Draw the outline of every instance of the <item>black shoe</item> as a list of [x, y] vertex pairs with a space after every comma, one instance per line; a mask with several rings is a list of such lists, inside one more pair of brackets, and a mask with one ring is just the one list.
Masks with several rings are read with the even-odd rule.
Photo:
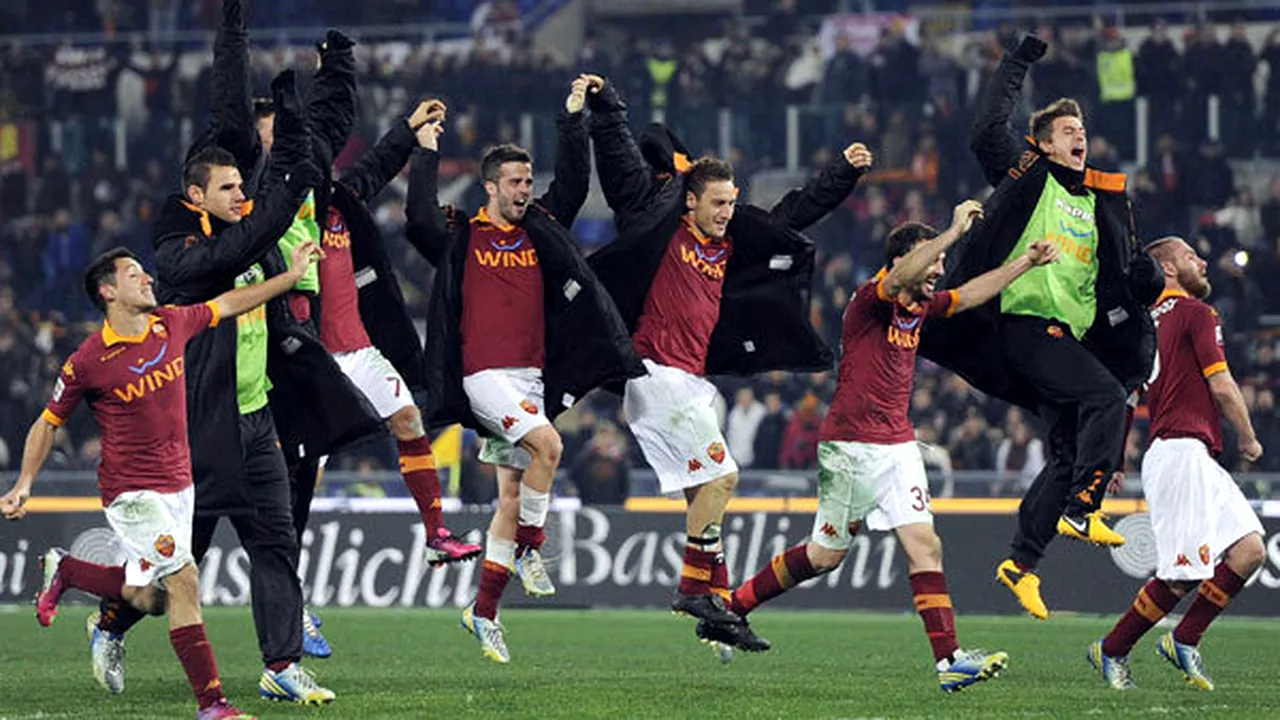
[[706, 621], [700, 621], [695, 628], [695, 633], [700, 640], [711, 642], [716, 642], [734, 647], [747, 652], [763, 652], [771, 649], [771, 643], [766, 639], [755, 634], [751, 629], [747, 621], [744, 617], [739, 623], [731, 624], [719, 624]]
[[709, 622], [728, 625], [743, 622], [740, 617], [726, 609], [722, 599], [717, 595], [713, 594], [697, 595], [685, 595], [677, 592], [673, 598], [671, 605], [672, 612], [689, 616]]

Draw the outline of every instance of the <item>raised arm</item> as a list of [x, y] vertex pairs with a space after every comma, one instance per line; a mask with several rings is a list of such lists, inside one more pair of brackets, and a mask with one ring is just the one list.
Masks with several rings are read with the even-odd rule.
[[211, 121], [210, 136], [212, 143], [232, 153], [243, 176], [248, 184], [261, 156], [261, 145], [252, 108], [250, 72], [249, 41], [243, 0], [223, 0], [222, 18], [215, 37], [211, 95]]
[[919, 242], [889, 268], [880, 285], [885, 296], [893, 297], [906, 288], [914, 287], [924, 280], [930, 269], [937, 261], [939, 256], [966, 233], [974, 221], [982, 215], [982, 205], [976, 201], [968, 200], [954, 208], [952, 224], [937, 237]]
[[331, 167], [334, 160], [345, 146], [356, 120], [357, 99], [354, 52], [355, 42], [340, 31], [331, 29], [323, 42], [317, 46], [321, 63], [315, 75], [308, 103], [307, 126], [312, 139], [316, 164], [322, 168]]
[[567, 228], [572, 225], [588, 196], [591, 165], [587, 126], [583, 111], [585, 104], [585, 96], [590, 83], [586, 76], [580, 76], [574, 80], [565, 104], [565, 111], [557, 117], [557, 145], [554, 176], [549, 188], [537, 201], [552, 214], [560, 224]]
[[438, 200], [438, 176], [439, 166], [438, 137], [441, 131], [441, 123], [437, 120], [425, 124], [416, 135], [422, 148], [415, 152], [411, 165], [406, 203], [406, 237], [416, 250], [434, 266], [439, 267], [448, 241], [448, 222]]
[[398, 175], [410, 158], [415, 148], [420, 146], [416, 132], [428, 122], [443, 123], [446, 110], [444, 103], [435, 99], [421, 102], [410, 117], [406, 120], [395, 123], [359, 161], [342, 173], [338, 181], [352, 190], [361, 200], [366, 202], [374, 197], [393, 179]]
[[588, 92], [588, 106], [591, 110], [589, 130], [594, 147], [596, 169], [603, 193], [610, 208], [616, 213], [641, 212], [647, 204], [653, 185], [652, 171], [642, 154], [629, 128], [627, 108], [612, 84], [605, 82], [603, 86]]
[[795, 230], [803, 230], [824, 217], [846, 200], [856, 186], [859, 179], [871, 166], [874, 157], [863, 143], [854, 143], [844, 150], [842, 159], [825, 169], [802, 188], [789, 191], [769, 212], [775, 221]]
[[993, 187], [998, 186], [1009, 170], [1015, 166], [1022, 153], [1020, 135], [1010, 126], [1010, 119], [1022, 95], [1024, 80], [1032, 64], [1044, 55], [1047, 45], [1036, 37], [1027, 35], [1015, 51], [1004, 56], [983, 93], [970, 135], [970, 148], [981, 164], [985, 177]]
[[982, 305], [991, 300], [1015, 280], [1030, 269], [1056, 261], [1060, 255], [1057, 248], [1045, 240], [1030, 244], [1025, 254], [999, 267], [978, 276], [956, 289], [958, 300], [952, 313], [961, 312]]

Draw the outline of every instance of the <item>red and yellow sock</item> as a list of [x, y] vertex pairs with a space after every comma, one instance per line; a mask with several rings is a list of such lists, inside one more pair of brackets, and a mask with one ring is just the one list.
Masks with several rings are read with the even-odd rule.
[[958, 648], [952, 604], [944, 574], [939, 571], [926, 571], [909, 575], [909, 582], [913, 595], [916, 609], [922, 620], [936, 660], [950, 659]]
[[418, 508], [423, 521], [425, 534], [428, 539], [434, 538], [441, 523], [441, 488], [438, 474], [429, 439], [424, 436], [410, 440], [398, 440], [397, 445], [400, 458], [400, 467], [402, 476]]
[[1103, 654], [1109, 657], [1126, 657], [1140, 638], [1177, 606], [1179, 599], [1165, 582], [1158, 578], [1153, 578], [1139, 591], [1131, 607], [1120, 619], [1112, 630], [1103, 640], [1102, 649]]
[[760, 605], [782, 594], [796, 585], [820, 574], [813, 566], [808, 557], [806, 544], [801, 543], [772, 558], [769, 565], [743, 584], [732, 593], [729, 609], [736, 614], [744, 616]]
[[194, 624], [170, 630], [170, 638], [172, 646], [181, 663], [198, 702], [198, 708], [204, 709], [224, 699], [216, 661], [203, 624]]
[[1206, 629], [1221, 613], [1229, 603], [1243, 588], [1247, 580], [1239, 576], [1222, 561], [1216, 566], [1214, 577], [1200, 583], [1198, 595], [1173, 632], [1174, 639], [1179, 643], [1193, 646], [1198, 645]]

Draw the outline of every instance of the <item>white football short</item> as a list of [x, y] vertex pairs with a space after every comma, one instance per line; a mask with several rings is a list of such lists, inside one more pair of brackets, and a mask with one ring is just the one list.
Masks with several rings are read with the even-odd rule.
[[818, 446], [819, 479], [818, 484], [819, 503], [811, 541], [831, 550], [847, 550], [852, 542], [857, 523], [864, 520], [869, 530], [888, 531], [907, 525], [933, 522], [929, 500], [927, 475], [918, 445], [915, 441], [891, 445], [837, 441], [821, 441]]
[[386, 420], [400, 410], [414, 405], [412, 393], [395, 367], [376, 347], [370, 346], [353, 351], [336, 354], [334, 358], [341, 370], [365, 396], [373, 406], [380, 418]]
[[717, 390], [708, 380], [679, 369], [643, 360], [648, 375], [628, 380], [625, 386], [624, 411], [630, 427], [647, 461], [657, 474], [662, 493], [671, 493], [698, 486], [739, 470], [728, 451], [714, 405]]
[[1234, 543], [1252, 533], [1263, 533], [1262, 524], [1230, 474], [1214, 460], [1203, 442], [1189, 438], [1163, 439], [1156, 438], [1142, 459], [1141, 478], [1157, 548], [1157, 578], [1168, 581], [1192, 581], [1212, 578], [1217, 560]]
[[478, 459], [484, 463], [522, 469], [527, 468], [531, 460], [530, 454], [518, 444], [529, 432], [550, 423], [544, 412], [544, 390], [541, 368], [500, 368], [480, 371], [463, 378], [463, 387], [474, 415], [494, 437], [486, 438], [478, 454]]
[[117, 496], [105, 510], [108, 522], [119, 538], [125, 555], [125, 581], [128, 586], [143, 587], [175, 573], [187, 564], [194, 562], [191, 546], [194, 500], [194, 485], [173, 493], [163, 493], [147, 490], [126, 492]]

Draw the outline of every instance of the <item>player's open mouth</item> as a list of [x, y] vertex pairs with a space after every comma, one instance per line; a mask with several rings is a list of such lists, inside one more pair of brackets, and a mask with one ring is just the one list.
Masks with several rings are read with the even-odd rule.
[[1077, 147], [1079, 148], [1074, 148], [1071, 152], [1072, 157], [1081, 160], [1085, 157], [1085, 148], [1081, 147]]
[[528, 198], [524, 199], [518, 199], [514, 201], [515, 207], [522, 209], [526, 207], [528, 203]]

